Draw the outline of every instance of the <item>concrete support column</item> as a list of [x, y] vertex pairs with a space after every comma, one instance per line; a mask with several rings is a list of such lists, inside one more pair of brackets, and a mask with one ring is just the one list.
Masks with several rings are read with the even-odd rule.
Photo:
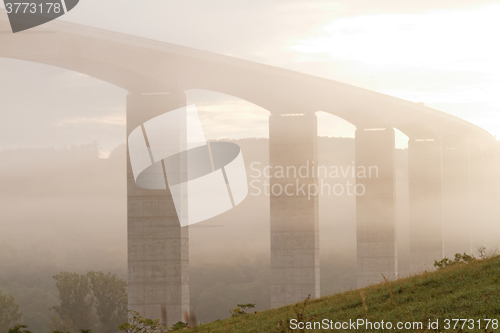
[[[128, 299], [129, 309], [137, 311], [144, 317], [154, 319], [160, 319], [170, 325], [184, 320], [183, 313], [189, 313], [188, 259], [188, 229], [180, 226], [172, 197], [169, 190], [149, 190], [138, 187], [134, 180], [129, 158], [127, 154], [128, 164], [127, 175], [128, 241]], [[149, 119], [186, 105], [186, 96], [182, 91], [168, 94], [156, 94], [152, 95], [132, 94], [127, 95], [127, 136], [133, 130]]]
[[480, 246], [489, 247], [488, 239], [489, 230], [487, 208], [488, 194], [486, 188], [485, 180], [486, 172], [485, 157], [483, 152], [479, 146], [473, 145], [470, 149], [470, 164], [469, 178], [470, 194], [470, 214], [471, 218], [470, 223], [470, 233], [471, 251], [474, 253]]
[[408, 152], [409, 190], [410, 220], [410, 268], [411, 272], [420, 272], [434, 269], [433, 265], [435, 260], [441, 260], [443, 256], [442, 223], [442, 199], [441, 176], [441, 141], [436, 139], [409, 140]]
[[314, 193], [317, 183], [316, 173], [312, 174], [312, 170], [317, 164], [317, 119], [315, 114], [275, 114], [270, 117], [269, 127], [270, 131], [270, 165], [275, 171], [282, 167], [284, 171], [284, 178], [271, 178], [270, 182], [271, 244], [271, 255], [272, 293], [271, 307], [278, 307], [302, 301], [308, 297], [316, 298], [320, 295], [319, 245], [318, 192]]
[[453, 258], [455, 253], [471, 253], [470, 238], [470, 193], [469, 152], [466, 146], [459, 138], [453, 137], [444, 137], [442, 140], [442, 178], [443, 200], [443, 229], [444, 257]]
[[497, 236], [500, 230], [499, 224], [500, 218], [500, 152], [498, 148], [489, 149], [485, 157], [485, 168], [486, 172], [485, 177], [485, 212], [487, 221], [486, 226], [488, 232], [485, 246], [490, 250], [493, 250], [499, 247]]
[[[388, 279], [394, 279], [397, 275], [397, 263], [395, 219], [395, 204], [394, 157], [395, 143], [393, 128], [374, 128], [372, 129], [357, 129], [355, 141], [357, 176], [356, 180], [357, 194], [361, 193], [361, 185], [365, 189], [363, 195], [358, 195], [356, 203], [357, 223], [357, 243], [358, 271], [357, 285], [361, 287], [383, 281], [382, 274]], [[364, 169], [365, 173], [359, 172]]]

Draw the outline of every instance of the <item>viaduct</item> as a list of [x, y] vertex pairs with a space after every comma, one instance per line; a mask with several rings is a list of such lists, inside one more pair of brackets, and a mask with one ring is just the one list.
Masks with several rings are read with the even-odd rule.
[[[6, 13], [3, 9], [0, 13], [0, 56], [50, 65], [86, 74], [127, 90], [127, 133], [151, 118], [186, 105], [186, 89], [202, 89], [232, 95], [255, 104], [269, 111], [270, 165], [275, 166], [300, 166], [317, 159], [317, 120], [314, 112], [321, 110], [345, 119], [356, 126], [355, 145], [356, 164], [360, 166], [378, 166], [379, 178], [357, 179], [357, 184], [365, 184], [366, 194], [356, 198], [358, 287], [379, 282], [382, 274], [388, 278], [398, 277], [395, 224], [395, 206], [394, 127], [406, 134], [409, 139], [410, 251], [412, 269], [422, 269], [443, 256], [471, 250], [471, 238], [479, 225], [488, 226], [498, 220], [499, 154], [497, 140], [484, 130], [460, 119], [419, 104], [322, 78], [208, 52], [79, 25], [56, 21], [12, 35]], [[143, 190], [135, 184], [128, 160], [128, 281], [129, 307], [150, 318], [159, 318], [166, 309], [169, 325], [183, 320], [183, 314], [189, 312], [188, 229], [180, 227], [169, 190]], [[303, 300], [308, 296], [319, 297], [320, 283], [318, 211], [318, 197], [270, 195], [272, 306], [277, 307]], [[284, 179], [273, 179], [272, 183], [295, 181]], [[317, 183], [312, 175], [306, 182]]]

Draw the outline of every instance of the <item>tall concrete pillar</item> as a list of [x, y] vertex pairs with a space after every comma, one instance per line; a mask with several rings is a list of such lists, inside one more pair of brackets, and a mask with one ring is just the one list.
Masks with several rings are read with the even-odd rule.
[[[356, 166], [357, 170], [356, 175], [357, 196], [356, 201], [357, 227], [357, 244], [358, 272], [357, 285], [361, 287], [383, 281], [382, 273], [387, 279], [394, 279], [397, 275], [397, 253], [396, 248], [394, 158], [395, 142], [393, 128], [368, 128], [356, 130], [355, 146]], [[364, 187], [364, 194], [361, 192]]]
[[470, 210], [469, 151], [463, 142], [457, 137], [450, 136], [442, 138], [442, 169], [443, 211], [443, 229], [444, 257], [453, 258], [455, 253], [471, 253], [470, 238]]
[[499, 245], [497, 236], [500, 231], [499, 223], [500, 219], [500, 152], [498, 148], [490, 148], [485, 155], [485, 197], [484, 195], [485, 203], [486, 227], [488, 231], [485, 246], [490, 250], [500, 247]]
[[487, 207], [488, 195], [485, 182], [486, 173], [485, 156], [483, 152], [479, 146], [474, 145], [470, 147], [469, 177], [470, 197], [470, 227], [471, 235], [470, 233], [471, 251], [474, 253], [480, 246], [489, 247], [488, 237], [489, 231]]
[[[128, 301], [129, 309], [136, 311], [146, 318], [166, 320], [168, 325], [172, 325], [183, 320], [184, 313], [189, 313], [188, 259], [188, 229], [180, 227], [172, 196], [169, 190], [155, 190], [144, 189], [137, 186], [134, 179], [129, 158], [127, 154], [128, 163], [127, 174], [128, 241]], [[182, 92], [146, 95], [130, 93], [127, 97], [127, 136], [133, 130], [149, 119], [186, 105], [186, 95]]]
[[270, 166], [275, 170], [282, 166], [285, 172], [283, 178], [271, 178], [270, 183], [271, 262], [272, 286], [271, 307], [278, 307], [305, 300], [310, 294], [311, 299], [319, 297], [320, 292], [318, 194], [314, 192], [314, 186], [317, 186], [317, 175], [312, 173], [313, 166], [317, 166], [317, 119], [315, 114], [275, 114], [270, 117], [269, 127], [270, 131]]
[[408, 167], [409, 171], [409, 194], [410, 216], [410, 268], [412, 272], [420, 272], [424, 270], [433, 270], [433, 265], [435, 260], [441, 260], [443, 256], [442, 223], [442, 199], [441, 176], [441, 144], [439, 139], [418, 139], [409, 141], [408, 152], [409, 163]]

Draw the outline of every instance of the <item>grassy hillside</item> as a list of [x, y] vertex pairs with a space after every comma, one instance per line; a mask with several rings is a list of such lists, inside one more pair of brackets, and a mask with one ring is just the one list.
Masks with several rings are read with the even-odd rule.
[[[392, 322], [394, 332], [401, 331], [438, 332], [438, 330], [426, 329], [430, 319], [432, 323], [439, 319], [439, 331], [458, 332], [465, 321], [459, 322], [453, 330], [454, 322], [449, 322], [450, 328], [446, 329], [446, 319], [474, 319], [465, 323], [462, 332], [484, 332], [489, 319], [500, 320], [500, 256], [488, 259], [475, 261], [469, 264], [454, 265], [435, 272], [426, 272], [422, 274], [388, 283], [383, 283], [358, 290], [354, 290], [314, 300], [310, 300], [294, 305], [209, 323], [190, 330], [190, 332], [310, 332], [329, 332], [331, 329], [297, 330], [289, 330], [289, 320], [301, 318], [303, 322], [330, 320], [337, 322], [346, 322], [362, 319], [372, 322]], [[397, 322], [422, 322], [423, 329], [396, 329]], [[497, 327], [492, 320], [486, 332], [500, 332], [500, 323]], [[356, 330], [351, 328], [343, 329], [338, 331], [377, 331], [363, 326]]]

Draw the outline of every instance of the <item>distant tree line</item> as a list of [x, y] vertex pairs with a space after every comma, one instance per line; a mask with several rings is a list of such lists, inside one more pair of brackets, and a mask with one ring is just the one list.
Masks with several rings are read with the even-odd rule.
[[[55, 312], [50, 319], [49, 329], [54, 333], [115, 333], [119, 332], [132, 333], [163, 333], [183, 329], [188, 327], [187, 323], [179, 322], [171, 327], [161, 323], [159, 319], [150, 319], [142, 317], [139, 313], [132, 311], [127, 312], [127, 283], [115, 274], [91, 271], [83, 274], [63, 272], [53, 276], [59, 294], [60, 304], [50, 308]], [[27, 326], [19, 323], [22, 318], [22, 314], [13, 296], [0, 292], [0, 333], [33, 333]]]
[[15, 303], [14, 296], [7, 294], [5, 294], [0, 291], [0, 328], [6, 328], [17, 322], [22, 318], [22, 314], [19, 310], [19, 305]]
[[118, 278], [116, 274], [91, 271], [85, 274], [81, 274], [65, 272], [53, 276], [55, 281], [61, 303], [53, 308], [57, 316], [53, 316], [49, 325], [49, 329], [64, 331], [77, 331], [83, 329], [92, 329], [93, 332], [100, 333], [110, 333], [118, 331], [118, 326], [127, 320], [127, 283], [122, 279]]
[[[126, 281], [120, 278], [115, 274], [91, 271], [83, 274], [63, 272], [53, 276], [59, 294], [60, 304], [52, 307], [55, 313], [50, 317], [49, 329], [55, 333], [74, 332], [91, 333], [111, 333], [118, 332], [119, 326], [127, 321], [127, 286]], [[26, 325], [11, 326], [18, 324], [22, 318], [22, 314], [12, 295], [0, 293], [0, 333], [31, 333]]]

